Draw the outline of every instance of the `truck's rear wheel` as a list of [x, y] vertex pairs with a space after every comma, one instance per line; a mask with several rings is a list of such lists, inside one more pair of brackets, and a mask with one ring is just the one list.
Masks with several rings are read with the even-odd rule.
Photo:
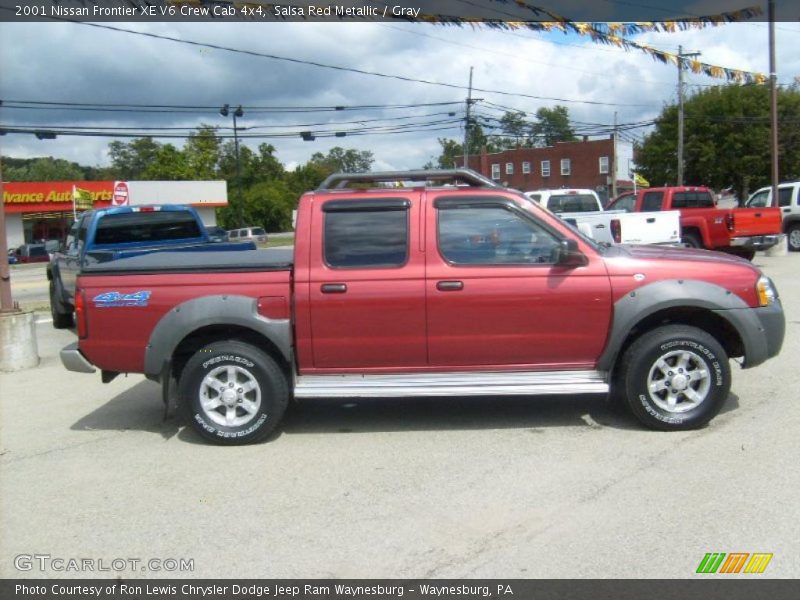
[[286, 377], [274, 360], [264, 352], [249, 344], [239, 341], [224, 341], [210, 344], [200, 350], [187, 362], [180, 379], [180, 391], [181, 401], [188, 419], [194, 429], [206, 439], [222, 444], [245, 444], [264, 439], [280, 422], [287, 406], [289, 394]]
[[702, 242], [699, 236], [695, 233], [691, 232], [688, 232], [681, 235], [681, 243], [684, 247], [693, 248], [703, 248]]
[[788, 245], [788, 249], [791, 251], [800, 251], [800, 224], [794, 224], [789, 227], [787, 231]]
[[51, 279], [49, 285], [50, 309], [54, 328], [59, 329], [65, 329], [71, 327], [74, 323], [73, 312], [64, 312], [57, 298], [55, 282]]
[[720, 410], [728, 396], [731, 383], [731, 373], [726, 352], [712, 336], [698, 328], [681, 325], [667, 325], [648, 332], [633, 343], [624, 354], [620, 382], [623, 387], [628, 405], [635, 416], [649, 428], [663, 430], [681, 430], [698, 428], [710, 421]]

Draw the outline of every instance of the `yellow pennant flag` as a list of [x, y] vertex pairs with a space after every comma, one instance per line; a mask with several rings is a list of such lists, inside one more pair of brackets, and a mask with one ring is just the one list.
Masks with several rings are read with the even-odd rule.
[[93, 200], [92, 193], [88, 190], [83, 189], [73, 186], [73, 202], [76, 210], [91, 210], [93, 207]]

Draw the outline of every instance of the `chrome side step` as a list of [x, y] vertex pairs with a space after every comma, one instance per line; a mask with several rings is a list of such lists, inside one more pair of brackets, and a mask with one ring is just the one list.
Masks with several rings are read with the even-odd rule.
[[466, 372], [375, 375], [306, 375], [296, 377], [294, 393], [296, 398], [398, 397], [428, 396], [540, 395], [608, 393], [609, 389], [605, 372], [585, 370], [583, 371], [492, 372], [486, 373]]

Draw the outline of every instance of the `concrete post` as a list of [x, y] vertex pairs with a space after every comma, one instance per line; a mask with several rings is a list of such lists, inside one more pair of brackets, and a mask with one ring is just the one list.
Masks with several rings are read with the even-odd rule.
[[6, 372], [23, 370], [37, 366], [39, 362], [38, 348], [35, 330], [35, 317], [33, 312], [19, 311], [15, 312], [0, 313], [0, 371]]

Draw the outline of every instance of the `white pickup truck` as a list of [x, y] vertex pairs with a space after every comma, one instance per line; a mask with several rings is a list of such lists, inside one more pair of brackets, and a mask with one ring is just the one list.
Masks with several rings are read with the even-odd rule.
[[680, 243], [680, 211], [626, 213], [622, 211], [604, 211], [599, 198], [593, 190], [585, 189], [558, 189], [556, 190], [540, 190], [525, 192], [525, 196], [554, 213], [564, 220], [575, 226], [579, 231], [598, 242], [612, 244], [669, 244], [676, 245]]

